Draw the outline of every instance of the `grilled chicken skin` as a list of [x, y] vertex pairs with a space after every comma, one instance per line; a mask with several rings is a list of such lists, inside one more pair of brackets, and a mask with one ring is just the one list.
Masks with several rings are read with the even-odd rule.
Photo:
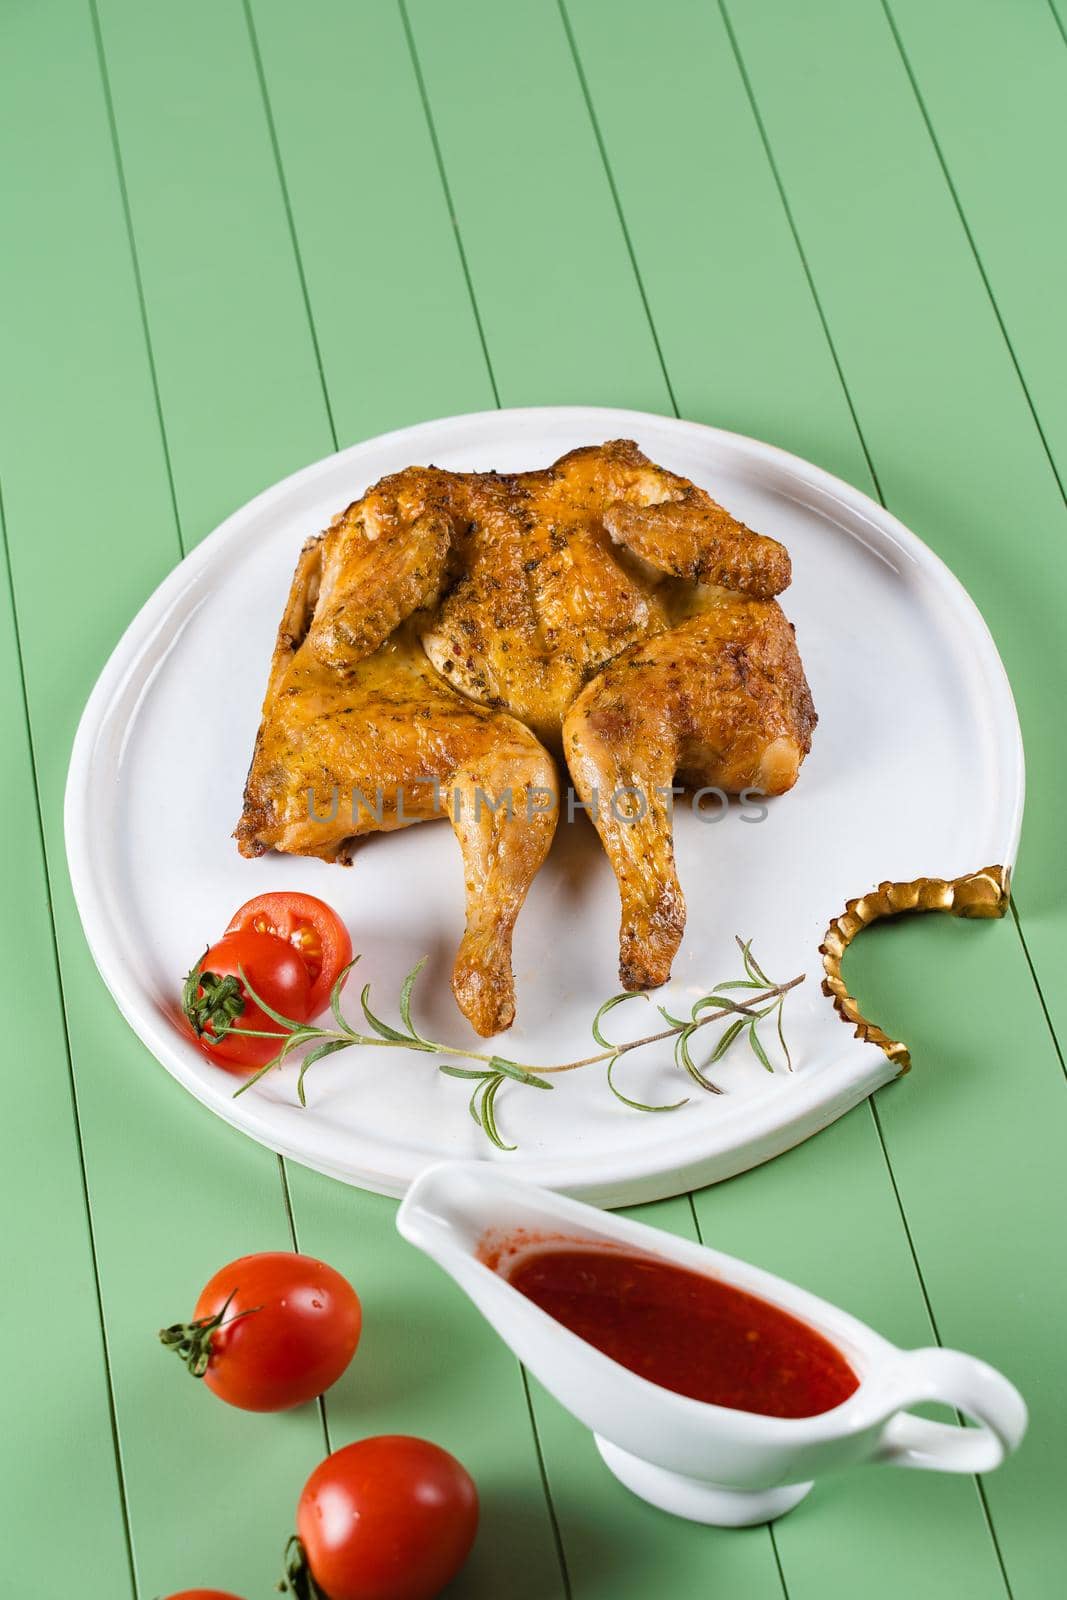
[[280, 627], [236, 838], [245, 856], [273, 849], [347, 862], [355, 839], [437, 815], [449, 816], [464, 858], [468, 920], [452, 980], [457, 1002], [476, 1030], [487, 1037], [509, 1026], [515, 1013], [510, 954], [514, 920], [551, 843], [558, 806], [556, 755], [563, 753], [582, 799], [649, 785], [642, 818], [620, 821], [613, 808], [597, 807], [597, 827], [618, 879], [623, 904], [620, 969], [625, 987], [664, 983], [684, 927], [684, 903], [674, 870], [669, 817], [651, 791], [675, 779], [779, 793], [790, 787], [809, 747], [815, 716], [791, 629], [773, 599], [790, 580], [789, 554], [774, 540], [752, 532], [692, 483], [651, 463], [630, 440], [573, 451], [542, 472], [461, 474], [416, 466], [384, 479], [303, 548]]
[[674, 863], [671, 816], [674, 779], [689, 787], [711, 786], [733, 795], [749, 789], [776, 796], [792, 788], [809, 747], [816, 717], [790, 625], [774, 600], [751, 599], [721, 588], [702, 596], [699, 609], [671, 629], [633, 646], [604, 668], [578, 696], [564, 720], [564, 749], [575, 787], [588, 807], [617, 879], [621, 896], [620, 979], [625, 990], [651, 989], [666, 982], [684, 930], [685, 906]]

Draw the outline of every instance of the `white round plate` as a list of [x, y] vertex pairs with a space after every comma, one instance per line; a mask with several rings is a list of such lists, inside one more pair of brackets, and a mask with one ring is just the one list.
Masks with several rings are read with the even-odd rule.
[[[979, 613], [952, 574], [914, 535], [867, 497], [816, 467], [765, 444], [693, 423], [619, 410], [561, 406], [447, 418], [367, 441], [294, 474], [234, 514], [171, 573], [128, 628], [92, 692], [74, 744], [66, 800], [66, 842], [75, 895], [96, 963], [123, 1014], [159, 1061], [203, 1103], [269, 1148], [351, 1183], [398, 1195], [427, 1162], [480, 1155], [534, 1182], [610, 1205], [632, 1204], [717, 1180], [768, 1159], [826, 1125], [895, 1074], [880, 1048], [856, 1039], [821, 993], [819, 945], [831, 918], [882, 879], [949, 878], [1015, 858], [1023, 799], [1023, 757], [1016, 713], [1002, 665]], [[619, 1089], [645, 1103], [691, 1097], [682, 1110], [655, 1116], [628, 1109], [609, 1093], [600, 1067], [564, 1076], [550, 1095], [508, 1083], [496, 1102], [501, 1130], [519, 1149], [495, 1151], [468, 1114], [466, 1085], [437, 1072], [431, 1056], [365, 1048], [334, 1054], [308, 1073], [308, 1108], [297, 1105], [293, 1063], [234, 1100], [235, 1079], [208, 1063], [173, 1020], [182, 975], [243, 901], [267, 889], [302, 888], [331, 902], [350, 927], [377, 1013], [393, 1020], [402, 978], [423, 954], [429, 958], [415, 997], [416, 1022], [434, 1039], [476, 1045], [450, 994], [449, 975], [464, 916], [459, 850], [445, 821], [367, 840], [350, 870], [292, 856], [242, 860], [232, 841], [274, 639], [300, 543], [381, 476], [417, 462], [455, 469], [520, 470], [546, 465], [573, 446], [632, 436], [652, 459], [698, 482], [748, 524], [783, 541], [793, 556], [794, 583], [781, 599], [796, 631], [820, 721], [797, 787], [752, 823], [735, 804], [718, 822], [699, 818], [679, 801], [675, 838], [689, 921], [672, 982], [655, 999], [678, 1011], [720, 981], [741, 975], [734, 933], [751, 939], [762, 966], [778, 981], [808, 974], [785, 1008], [796, 1070], [767, 1073], [741, 1038], [713, 1071], [726, 1094], [708, 1096], [677, 1070], [667, 1045], [627, 1055], [615, 1070]], [[495, 1048], [508, 1057], [547, 1064], [588, 1054], [596, 1008], [617, 990], [618, 894], [590, 824], [561, 820], [555, 845], [519, 919], [514, 948], [519, 1020]], [[655, 1007], [635, 1000], [606, 1019], [616, 1039], [644, 1035], [659, 1019]], [[210, 704], [210, 743], [193, 731]], [[705, 1060], [716, 1028], [696, 1037]]]

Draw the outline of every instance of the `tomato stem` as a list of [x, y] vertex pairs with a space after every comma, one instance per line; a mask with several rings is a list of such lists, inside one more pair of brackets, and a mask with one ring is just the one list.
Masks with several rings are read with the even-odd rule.
[[172, 1325], [158, 1331], [158, 1337], [165, 1347], [172, 1350], [183, 1360], [192, 1376], [203, 1379], [210, 1362], [213, 1334], [224, 1325], [229, 1326], [244, 1317], [261, 1311], [263, 1307], [251, 1307], [227, 1319], [226, 1313], [236, 1293], [236, 1289], [230, 1293], [219, 1312], [212, 1316]]
[[224, 976], [203, 970], [203, 956], [186, 977], [182, 994], [182, 1009], [197, 1038], [202, 1038], [207, 1031], [216, 1042], [225, 1037], [234, 1022], [245, 1011], [245, 998], [240, 981], [233, 974]]
[[284, 1576], [277, 1586], [278, 1592], [291, 1594], [295, 1600], [328, 1600], [328, 1598], [315, 1582], [303, 1544], [298, 1535], [292, 1534], [288, 1540], [283, 1554]]

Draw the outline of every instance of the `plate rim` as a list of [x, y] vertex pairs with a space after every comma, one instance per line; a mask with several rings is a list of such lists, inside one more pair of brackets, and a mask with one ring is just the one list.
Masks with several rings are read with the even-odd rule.
[[[563, 423], [615, 438], [651, 425], [684, 434], [800, 481], [867, 521], [919, 567], [967, 621], [984, 666], [1006, 793], [1014, 775], [1014, 803], [999, 863], [1011, 868], [1017, 855], [1025, 798], [1025, 760], [1019, 719], [1008, 676], [988, 626], [972, 596], [940, 556], [878, 501], [825, 469], [778, 446], [722, 428], [669, 415], [603, 406], [567, 405], [491, 409], [428, 420], [361, 440], [287, 474], [233, 511], [164, 577], [128, 623], [100, 672], [83, 709], [72, 746], [64, 798], [64, 837], [74, 898], [94, 963], [122, 1015], [162, 1066], [199, 1100], [230, 1124], [276, 1152], [350, 1184], [395, 1196], [402, 1195], [421, 1167], [411, 1149], [387, 1138], [350, 1134], [354, 1158], [340, 1167], [320, 1152], [292, 1145], [259, 1115], [252, 1096], [240, 1102], [239, 1120], [229, 1080], [216, 1086], [187, 1072], [170, 1023], [133, 978], [126, 980], [121, 944], [94, 870], [90, 813], [94, 754], [112, 708], [180, 602], [265, 510], [275, 508], [344, 462], [409, 441], [413, 448], [450, 430], [475, 434], [503, 426], [515, 434], [527, 426], [547, 431]], [[745, 1139], [721, 1149], [708, 1129], [679, 1140], [678, 1154], [666, 1160], [661, 1150], [645, 1162], [610, 1154], [592, 1156], [595, 1174], [575, 1177], [572, 1158], [508, 1156], [508, 1168], [515, 1174], [606, 1206], [640, 1203], [720, 1180], [773, 1157], [830, 1123], [898, 1073], [879, 1046], [844, 1035], [839, 1055], [789, 1082], [788, 1110], [779, 1089], [776, 1115], [765, 1114], [772, 1101], [749, 1103], [752, 1124]], [[403, 1158], [389, 1166], [390, 1150]]]

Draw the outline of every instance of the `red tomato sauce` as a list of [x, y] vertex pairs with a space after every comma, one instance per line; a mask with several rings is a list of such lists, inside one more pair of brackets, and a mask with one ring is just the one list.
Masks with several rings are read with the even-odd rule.
[[776, 1306], [715, 1279], [658, 1260], [610, 1250], [574, 1246], [551, 1247], [523, 1253], [504, 1272], [510, 1284], [564, 1326], [625, 1367], [660, 1386], [698, 1400], [745, 1411], [787, 1418], [810, 1417], [836, 1407], [858, 1388], [859, 1379], [842, 1354], [819, 1333]]

